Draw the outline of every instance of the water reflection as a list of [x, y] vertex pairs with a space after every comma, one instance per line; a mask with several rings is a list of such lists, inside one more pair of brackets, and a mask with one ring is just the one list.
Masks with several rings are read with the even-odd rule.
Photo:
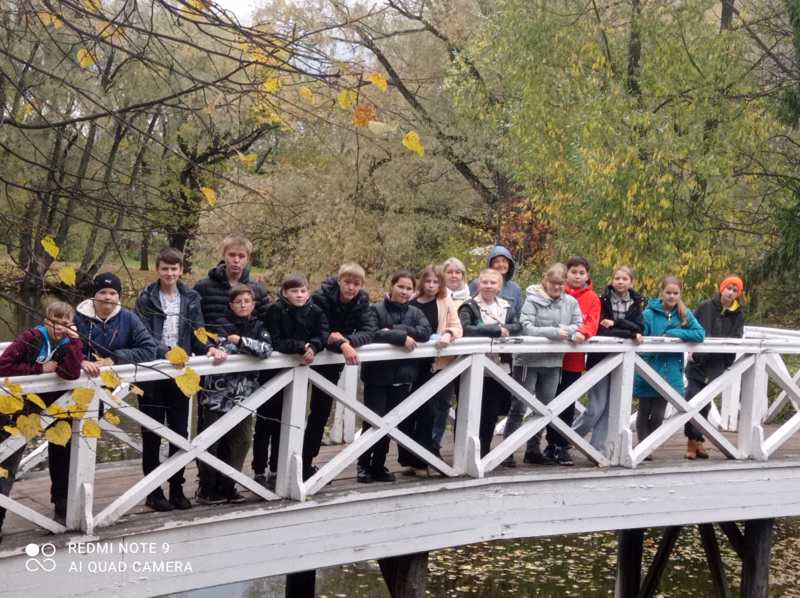
[[[616, 555], [616, 539], [614, 533], [595, 533], [576, 536], [489, 542], [432, 552], [429, 567], [428, 596], [439, 598], [561, 598], [574, 597], [595, 598], [613, 596]], [[714, 596], [702, 545], [696, 527], [683, 530], [663, 577], [658, 595], [665, 598]], [[321, 570], [318, 574], [317, 593], [318, 598], [390, 598], [376, 563], [372, 561]], [[800, 519], [778, 520], [773, 551], [770, 597], [778, 598], [800, 598], [797, 579], [800, 568]], [[249, 582], [172, 595], [173, 598], [283, 598], [283, 577], [274, 577]], [[737, 589], [739, 583], [740, 562], [725, 538], [718, 533], [730, 586]], [[646, 538], [646, 563], [654, 556], [660, 535]]]

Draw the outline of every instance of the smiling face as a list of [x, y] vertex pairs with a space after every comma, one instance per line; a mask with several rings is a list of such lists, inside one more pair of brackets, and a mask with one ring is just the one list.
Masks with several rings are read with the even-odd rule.
[[660, 294], [664, 308], [670, 310], [676, 307], [681, 297], [681, 290], [678, 284], [669, 283], [665, 285]]
[[629, 274], [623, 270], [619, 270], [614, 273], [612, 281], [612, 287], [618, 295], [625, 295], [632, 287], [633, 282]]
[[497, 296], [501, 291], [503, 286], [502, 277], [499, 273], [485, 272], [479, 276], [479, 293], [484, 301], [488, 303], [494, 302]]
[[445, 271], [445, 277], [447, 288], [453, 291], [457, 291], [463, 288], [465, 284], [465, 273], [453, 264], [450, 264]]
[[249, 317], [253, 312], [255, 305], [254, 297], [251, 293], [243, 292], [236, 296], [229, 304], [231, 310], [237, 317], [244, 318]]
[[162, 261], [157, 264], [157, 270], [158, 278], [162, 286], [166, 288], [174, 288], [181, 276], [183, 271], [181, 263], [169, 264]]
[[231, 280], [240, 280], [243, 272], [249, 260], [249, 255], [245, 246], [235, 246], [228, 247], [223, 256], [224, 263], [227, 277]]
[[405, 304], [410, 300], [413, 295], [415, 287], [414, 286], [414, 282], [411, 278], [401, 277], [392, 285], [390, 292], [390, 300], [398, 303]]
[[504, 277], [508, 274], [510, 267], [510, 261], [506, 257], [500, 256], [496, 256], [489, 262], [489, 267], [501, 273]]

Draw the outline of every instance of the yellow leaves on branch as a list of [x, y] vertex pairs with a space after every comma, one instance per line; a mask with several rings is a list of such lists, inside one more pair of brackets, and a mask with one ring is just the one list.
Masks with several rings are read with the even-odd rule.
[[0, 414], [10, 415], [19, 412], [23, 407], [23, 392], [22, 388], [19, 384], [13, 383], [7, 378], [6, 378], [3, 384], [3, 389], [6, 394], [0, 396]]
[[41, 422], [39, 414], [34, 413], [27, 415], [21, 415], [17, 417], [16, 424], [17, 429], [28, 442], [40, 434], [41, 430]]
[[307, 86], [301, 86], [298, 91], [298, 96], [306, 102], [315, 106], [316, 102], [316, 97], [313, 91]]
[[21, 385], [16, 383], [11, 382], [10, 378], [6, 377], [3, 383], [3, 388], [7, 393], [12, 395], [17, 398], [21, 399], [24, 393]]
[[69, 413], [68, 409], [56, 403], [53, 403], [44, 410], [44, 414], [48, 416], [52, 417], [56, 419], [65, 419], [69, 417]]
[[60, 251], [59, 247], [56, 243], [52, 236], [46, 235], [40, 242], [42, 247], [48, 255], [50, 255], [53, 259], [57, 258]]
[[403, 138], [402, 143], [407, 149], [416, 153], [421, 157], [424, 157], [425, 153], [425, 150], [418, 133], [415, 131], [409, 131]]
[[386, 92], [388, 87], [388, 83], [385, 77], [380, 73], [371, 73], [364, 78], [369, 81], [381, 91]]
[[237, 152], [239, 161], [247, 168], [253, 168], [257, 161], [258, 156], [254, 153], [246, 154], [242, 154], [241, 152]]
[[[81, 387], [73, 390], [72, 393], [72, 398], [75, 403], [82, 406], [86, 407], [91, 401], [94, 397], [95, 393], [95, 389], [90, 387]], [[114, 373], [112, 372], [103, 372], [104, 374], [107, 373]]]
[[69, 441], [71, 437], [71, 432], [72, 432], [70, 424], [65, 421], [60, 421], [48, 428], [45, 434], [45, 437], [48, 442], [61, 446], [65, 446]]
[[365, 104], [358, 104], [353, 111], [352, 121], [354, 126], [362, 128], [367, 127], [370, 121], [377, 121], [377, 113], [372, 106]]
[[21, 435], [19, 430], [14, 426], [9, 425], [5, 425], [4, 427], [3, 425], [3, 430], [7, 432], [9, 435], [13, 436], [17, 436]]
[[81, 432], [82, 436], [90, 438], [99, 438], [102, 433], [102, 429], [99, 424], [94, 420], [88, 419], [84, 421]]
[[181, 346], [175, 346], [167, 352], [165, 356], [168, 361], [172, 365], [176, 367], [184, 367], [187, 362], [189, 358], [188, 354]]
[[190, 398], [201, 390], [200, 381], [200, 376], [193, 368], [186, 368], [186, 370], [180, 375], [175, 378], [175, 382], [184, 395]]
[[216, 206], [217, 199], [217, 195], [214, 189], [207, 187], [201, 187], [200, 191], [203, 196], [208, 204], [212, 207]]
[[209, 9], [209, 4], [204, 0], [186, 0], [185, 4], [180, 11], [185, 18], [191, 18], [203, 14], [203, 12]]
[[204, 327], [199, 327], [193, 331], [194, 335], [200, 342], [205, 344], [212, 340], [218, 342], [219, 338], [218, 334], [210, 332]]
[[61, 281], [68, 286], [74, 287], [76, 283], [76, 272], [73, 267], [68, 266], [64, 266], [58, 271], [58, 276]]
[[96, 64], [96, 60], [94, 55], [88, 50], [84, 48], [80, 48], [77, 52], [77, 59], [78, 63], [81, 68], [90, 68]]
[[26, 399], [38, 407], [43, 410], [47, 407], [44, 402], [39, 395], [33, 393], [29, 393], [26, 395]]
[[265, 81], [263, 85], [263, 89], [268, 93], [276, 93], [280, 90], [282, 86], [281, 82], [279, 78], [270, 78]]
[[348, 110], [356, 104], [358, 98], [358, 94], [352, 90], [345, 89], [339, 92], [337, 96], [337, 103], [340, 108], [344, 110]]
[[54, 29], [57, 30], [61, 29], [63, 25], [63, 21], [57, 16], [50, 13], [46, 11], [41, 11], [37, 13], [37, 15], [40, 21], [45, 27], [49, 26], [53, 26]]

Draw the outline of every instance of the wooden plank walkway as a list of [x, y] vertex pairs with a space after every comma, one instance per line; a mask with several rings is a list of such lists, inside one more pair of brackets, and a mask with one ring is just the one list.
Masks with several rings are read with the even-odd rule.
[[[248, 500], [244, 503], [229, 506], [225, 504], [209, 506], [194, 503], [194, 507], [187, 511], [153, 512], [142, 502], [113, 526], [102, 530], [103, 534], [112, 533], [115, 528], [140, 531], [159, 528], [170, 522], [188, 523], [194, 519], [223, 515], [227, 511], [232, 513], [254, 508], [281, 508], [293, 502], [284, 500], [267, 503], [245, 490], [241, 490]], [[396, 444], [392, 441], [387, 465], [397, 476], [397, 481], [392, 484], [383, 483], [361, 484], [356, 482], [355, 464], [349, 467], [329, 485], [315, 496], [316, 501], [346, 494], [384, 491], [403, 484], [437, 485], [448, 479], [437, 475], [427, 478], [407, 477], [400, 475], [401, 468], [397, 462]], [[142, 477], [140, 460], [98, 464], [94, 498], [96, 512], [107, 506]], [[664, 445], [656, 450], [653, 461], [644, 463], [631, 473], [665, 467], [685, 469], [687, 473], [700, 464], [706, 469], [716, 463], [735, 467], [737, 462], [726, 459], [714, 446], [708, 446], [710, 460], [692, 462], [685, 459], [685, 437], [678, 432]], [[48, 515], [52, 514], [52, 506], [49, 500], [50, 482], [46, 471], [37, 471], [15, 484], [11, 496], [31, 508]], [[522, 474], [539, 474], [567, 478], [580, 472], [598, 470], [579, 451], [572, 451], [575, 467], [533, 466], [522, 463], [522, 448], [516, 453], [517, 467], [513, 469], [500, 467], [487, 476], [493, 479]], [[50, 534], [12, 513], [8, 513], [3, 530], [1, 553], [34, 541], [42, 541]], [[800, 461], [800, 435], [796, 435], [770, 458], [770, 463]], [[187, 496], [193, 497], [197, 484], [196, 466], [192, 463], [185, 471], [186, 482], [184, 488]], [[322, 446], [318, 463], [325, 463], [339, 453], [343, 445]], [[448, 430], [442, 452], [445, 461], [452, 463], [452, 436]], [[765, 435], [771, 434], [778, 426], [765, 426]], [[249, 455], [244, 469], [251, 474]], [[734, 443], [735, 433], [724, 433]]]

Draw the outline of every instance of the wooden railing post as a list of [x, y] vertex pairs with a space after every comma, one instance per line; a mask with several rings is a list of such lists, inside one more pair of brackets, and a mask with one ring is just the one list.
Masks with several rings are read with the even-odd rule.
[[738, 429], [738, 447], [742, 455], [751, 458], [762, 454], [761, 446], [763, 442], [763, 430], [761, 426], [762, 407], [766, 399], [768, 387], [768, 381], [766, 369], [766, 356], [762, 353], [754, 356], [754, 364], [742, 375], [741, 392], [741, 410]]
[[293, 380], [283, 391], [283, 402], [281, 420], [281, 429], [276, 487], [276, 493], [281, 496], [299, 500], [305, 500], [305, 493], [302, 483], [302, 453], [308, 389], [308, 366], [293, 368]]
[[609, 407], [608, 440], [607, 449], [609, 460], [612, 465], [632, 466], [632, 460], [630, 455], [632, 444], [632, 433], [630, 426], [632, 407], [635, 353], [628, 351], [623, 354], [623, 362], [611, 372]]
[[455, 440], [453, 462], [454, 469], [460, 474], [464, 474], [474, 477], [483, 477], [479, 466], [480, 452], [479, 434], [483, 388], [483, 373], [482, 355], [472, 355], [463, 358], [471, 361], [470, 366], [461, 376], [460, 380], [455, 432]]
[[84, 503], [92, 499], [95, 476], [97, 438], [82, 435], [82, 428], [89, 421], [97, 422], [99, 403], [98, 392], [109, 392], [98, 388], [88, 405], [86, 413], [83, 418], [76, 418], [72, 420], [72, 435], [70, 443], [70, 455], [68, 489], [68, 497], [66, 517], [66, 527], [71, 530], [80, 530], [88, 533], [93, 525], [91, 520], [87, 517], [87, 513], [91, 514], [93, 506]]
[[[341, 402], [336, 401], [334, 408], [334, 418], [330, 436], [332, 442], [336, 444], [348, 444], [353, 442], [355, 434], [355, 413], [351, 410], [345, 408]], [[347, 392], [348, 395], [355, 401], [357, 397], [359, 378], [359, 366], [345, 366], [338, 382], [338, 386]]]

